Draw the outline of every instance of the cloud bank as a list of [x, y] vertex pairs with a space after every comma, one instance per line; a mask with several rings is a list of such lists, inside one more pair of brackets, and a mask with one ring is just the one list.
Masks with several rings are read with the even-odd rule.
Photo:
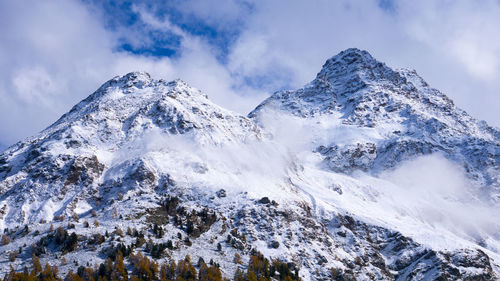
[[477, 187], [473, 186], [467, 178], [463, 169], [440, 154], [421, 156], [415, 159], [404, 162], [394, 170], [385, 172], [379, 177], [393, 184], [393, 185], [384, 184], [381, 191], [391, 197], [391, 202], [384, 205], [398, 204], [402, 217], [408, 216], [417, 219], [426, 224], [433, 227], [438, 232], [444, 230], [453, 233], [459, 237], [465, 238], [496, 252], [500, 251], [500, 224], [497, 218], [499, 210], [498, 206], [492, 206], [481, 201], [478, 197]]

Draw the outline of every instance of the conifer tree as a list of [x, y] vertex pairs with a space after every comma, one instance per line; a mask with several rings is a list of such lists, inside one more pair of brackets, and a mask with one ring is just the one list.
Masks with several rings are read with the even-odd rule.
[[42, 270], [42, 267], [39, 259], [38, 256], [37, 256], [33, 254], [32, 259], [32, 261], [33, 271], [35, 275], [39, 274]]

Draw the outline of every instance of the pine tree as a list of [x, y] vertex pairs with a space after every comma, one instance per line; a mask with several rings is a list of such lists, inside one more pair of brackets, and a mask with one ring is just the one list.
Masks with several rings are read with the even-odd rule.
[[79, 275], [74, 273], [70, 270], [67, 274], [65, 278], [64, 277], [64, 281], [84, 281]]
[[32, 258], [32, 262], [33, 270], [34, 274], [37, 275], [42, 271], [42, 267], [39, 258], [35, 255], [33, 254]]
[[167, 266], [164, 264], [163, 264], [160, 269], [160, 281], [165, 281], [169, 280], [167, 278]]
[[46, 263], [44, 270], [41, 272], [39, 276], [40, 280], [47, 281], [58, 281], [57, 275], [58, 271], [58, 270], [57, 266], [54, 265], [53, 267]]
[[174, 279], [176, 276], [176, 270], [177, 266], [174, 260], [171, 260], [167, 268], [166, 274], [167, 272], [167, 278], [170, 280], [174, 280]]
[[235, 281], [245, 281], [245, 277], [243, 271], [239, 268], [238, 267], [235, 273], [234, 280]]

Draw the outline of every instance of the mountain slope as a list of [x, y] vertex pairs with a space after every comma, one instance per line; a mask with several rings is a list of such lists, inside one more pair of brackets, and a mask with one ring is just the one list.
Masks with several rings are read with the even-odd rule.
[[[81, 241], [77, 251], [65, 254], [65, 258], [79, 264], [92, 264], [102, 262], [107, 258], [107, 249], [122, 243], [134, 245], [132, 235], [123, 237], [115, 231], [109, 240], [96, 247], [92, 237], [119, 229], [131, 228], [150, 237], [156, 243], [172, 242], [172, 250], [162, 256], [161, 261], [168, 261], [170, 257], [180, 259], [189, 253], [194, 258], [214, 259], [221, 265], [225, 274], [232, 276], [236, 268], [232, 258], [237, 252], [247, 261], [253, 248], [273, 249], [269, 255], [285, 257], [295, 256], [295, 262], [309, 262], [308, 258], [315, 254], [331, 256], [331, 251], [323, 246], [334, 244], [330, 237], [318, 244], [315, 238], [292, 250], [284, 250], [279, 241], [303, 225], [315, 228], [296, 233], [296, 238], [286, 242], [287, 248], [295, 241], [305, 240], [320, 228], [326, 234], [326, 230], [313, 218], [304, 214], [306, 203], [285, 177], [286, 171], [294, 168], [291, 158], [279, 145], [265, 140], [260, 128], [249, 119], [220, 108], [209, 101], [202, 93], [179, 80], [168, 82], [151, 79], [147, 73], [131, 73], [111, 80], [38, 135], [11, 147], [1, 155], [0, 194], [1, 209], [0, 226], [12, 242], [3, 246], [4, 254], [1, 268], [6, 272], [9, 255], [22, 248], [20, 255], [15, 264], [18, 268], [29, 262], [32, 252], [41, 255], [42, 261], [55, 262], [54, 256], [60, 254], [60, 247], [51, 243], [46, 244], [54, 235], [50, 225], [60, 226], [77, 234]], [[166, 233], [160, 237], [152, 236], [152, 224], [159, 224]], [[148, 245], [136, 246], [138, 252], [148, 252]], [[98, 226], [88, 229], [88, 221], [100, 221]], [[62, 273], [72, 269], [72, 264], [61, 265]], [[221, 258], [217, 244], [222, 244], [221, 251], [231, 258]], [[286, 215], [288, 219], [283, 221], [272, 219]], [[262, 161], [274, 166], [270, 168], [261, 166]], [[287, 225], [288, 232], [275, 232]], [[244, 230], [245, 239], [241, 240], [239, 229]], [[260, 200], [265, 196], [273, 197], [273, 201]], [[225, 240], [230, 233], [236, 240]], [[303, 270], [306, 277], [312, 273]], [[190, 223], [195, 229], [187, 228]]]
[[421, 243], [436, 249], [452, 249], [480, 246], [490, 250], [491, 255], [497, 256], [499, 251], [500, 223], [496, 214], [500, 211], [499, 190], [500, 132], [483, 121], [478, 121], [454, 105], [452, 101], [442, 93], [432, 88], [414, 71], [394, 70], [373, 58], [368, 52], [355, 49], [348, 49], [329, 59], [313, 81], [301, 89], [276, 92], [248, 115], [281, 143], [294, 152], [305, 169], [301, 179], [301, 189], [316, 200], [316, 209], [319, 216], [329, 211], [351, 213], [363, 221], [397, 230]]
[[[60, 267], [62, 275], [80, 265], [91, 266], [105, 261], [123, 243], [122, 252], [141, 252], [160, 263], [183, 259], [188, 253], [192, 260], [211, 260], [219, 264], [224, 277], [232, 278], [238, 269], [246, 270], [259, 255], [284, 263], [304, 280], [398, 280], [447, 279], [494, 280], [499, 272], [500, 226], [494, 215], [498, 207], [499, 132], [456, 108], [445, 95], [429, 87], [414, 72], [393, 70], [374, 59], [365, 51], [349, 49], [328, 60], [314, 81], [299, 90], [277, 92], [250, 113], [248, 118], [220, 108], [199, 91], [179, 80], [169, 82], [153, 79], [146, 73], [136, 72], [112, 79], [41, 133], [4, 151], [0, 156], [0, 227], [10, 242], [1, 246], [0, 271], [6, 273], [10, 263], [19, 271], [30, 262], [32, 254]], [[64, 230], [77, 236], [74, 245], [58, 244], [56, 237]], [[129, 269], [134, 261], [126, 256]], [[55, 258], [63, 256], [68, 263]]]

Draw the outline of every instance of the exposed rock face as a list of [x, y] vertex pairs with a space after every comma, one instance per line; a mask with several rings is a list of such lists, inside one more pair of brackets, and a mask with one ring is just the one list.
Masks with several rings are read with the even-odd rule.
[[341, 148], [336, 145], [327, 147], [323, 146], [318, 146], [317, 151], [325, 157], [324, 161], [325, 161], [330, 169], [337, 172], [351, 172], [355, 170], [369, 171], [372, 167], [377, 156], [377, 149], [375, 143], [359, 143], [352, 145], [346, 145]]

